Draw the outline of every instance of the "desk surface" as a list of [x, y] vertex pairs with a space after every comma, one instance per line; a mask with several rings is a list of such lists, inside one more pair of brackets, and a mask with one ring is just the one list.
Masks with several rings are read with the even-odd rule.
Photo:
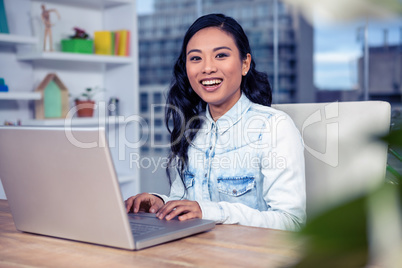
[[0, 267], [117, 267], [131, 267], [135, 265], [143, 267], [191, 267], [210, 266], [269, 267], [287, 266], [299, 260], [302, 244], [293, 239], [291, 233], [283, 231], [234, 225], [218, 225], [210, 231], [157, 246], [138, 251], [131, 251], [66, 240], [19, 232], [15, 228], [8, 204], [6, 200], [0, 200]]

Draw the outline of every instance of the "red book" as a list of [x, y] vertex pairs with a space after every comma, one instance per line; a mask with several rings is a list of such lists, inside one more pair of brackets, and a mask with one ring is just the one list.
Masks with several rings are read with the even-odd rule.
[[129, 56], [130, 54], [130, 46], [131, 42], [130, 41], [131, 37], [130, 39], [130, 32], [131, 31], [127, 30], [126, 46], [126, 56]]

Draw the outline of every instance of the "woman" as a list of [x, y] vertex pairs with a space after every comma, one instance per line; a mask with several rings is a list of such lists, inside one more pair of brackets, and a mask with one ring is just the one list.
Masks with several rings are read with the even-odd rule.
[[[166, 123], [171, 134], [171, 151], [167, 172], [171, 185], [170, 196], [143, 193], [126, 199], [127, 212], [149, 211], [161, 219], [169, 220], [177, 216], [180, 221], [194, 218], [203, 218], [226, 224], [238, 224], [287, 230], [298, 230], [305, 222], [305, 186], [303, 144], [300, 134], [289, 117], [285, 114], [270, 107], [271, 101], [271, 89], [266, 75], [256, 71], [248, 40], [241, 26], [233, 19], [220, 14], [211, 14], [198, 18], [188, 30], [184, 38], [180, 55], [174, 67], [174, 76], [167, 100]], [[172, 171], [176, 171], [175, 179], [170, 180]]]

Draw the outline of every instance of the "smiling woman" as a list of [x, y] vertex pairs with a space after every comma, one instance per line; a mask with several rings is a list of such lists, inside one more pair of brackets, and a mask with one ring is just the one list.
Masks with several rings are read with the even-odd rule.
[[[292, 120], [284, 113], [270, 107], [271, 101], [271, 88], [266, 74], [256, 71], [248, 39], [240, 25], [233, 19], [221, 14], [211, 14], [198, 18], [185, 34], [180, 54], [174, 67], [173, 81], [167, 97], [166, 124], [171, 135], [171, 150], [167, 170], [167, 174], [171, 183], [170, 197], [143, 193], [126, 200], [127, 211], [136, 213], [140, 210], [155, 212], [160, 219], [170, 219], [177, 216], [181, 220], [196, 218], [210, 219], [218, 223], [247, 225], [288, 230], [298, 230], [305, 222], [305, 184], [303, 142]], [[170, 179], [172, 174], [176, 175], [174, 179]]]
[[210, 27], [201, 30], [192, 37], [187, 46], [186, 70], [189, 81], [192, 88], [203, 100], [209, 104], [209, 111], [213, 119], [216, 120], [228, 111], [239, 99], [241, 94], [240, 87], [242, 76], [247, 74], [250, 66], [251, 56], [248, 52], [246, 59], [242, 59], [237, 48], [233, 38], [227, 33], [216, 27]]

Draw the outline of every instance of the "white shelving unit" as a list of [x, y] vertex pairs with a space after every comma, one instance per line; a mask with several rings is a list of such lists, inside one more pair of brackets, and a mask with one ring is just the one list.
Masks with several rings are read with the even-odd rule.
[[22, 122], [23, 125], [28, 126], [58, 126], [56, 127], [70, 126], [70, 125], [74, 127], [79, 126], [102, 126], [107, 127], [110, 125], [119, 125], [128, 124], [131, 122], [126, 122], [124, 117], [120, 116], [115, 117], [114, 115], [109, 117], [103, 117], [85, 118], [81, 118], [77, 117], [65, 119], [58, 119], [36, 120], [27, 120]]
[[77, 0], [45, 0], [45, 2], [52, 3], [68, 3], [75, 6], [80, 7], [80, 6], [94, 8], [108, 8], [117, 6], [122, 5], [129, 4], [133, 3], [133, 0], [83, 0], [85, 1]]
[[109, 64], [129, 64], [133, 62], [133, 58], [129, 57], [100, 55], [90, 54], [69, 53], [63, 52], [30, 52], [28, 53], [21, 53], [17, 55], [17, 59], [23, 61], [61, 61], [84, 62], [100, 63]]
[[0, 92], [0, 100], [40, 100], [41, 98], [41, 94], [36, 92]]
[[21, 44], [30, 45], [34, 45], [38, 43], [38, 39], [35, 37], [24, 36], [18, 35], [8, 34], [4, 34], [0, 33], [0, 44], [5, 44], [14, 45]]
[[[48, 73], [56, 73], [68, 89], [72, 99], [82, 93], [87, 87], [100, 87], [106, 90], [94, 98], [98, 101], [107, 103], [110, 97], [120, 98], [120, 117], [104, 117], [99, 113], [95, 112], [95, 118], [78, 118], [74, 115], [70, 122], [72, 126], [97, 127], [105, 127], [108, 131], [110, 149], [116, 169], [124, 198], [137, 193], [139, 189], [139, 168], [130, 166], [130, 155], [138, 153], [140, 149], [131, 145], [140, 139], [137, 123], [133, 122], [128, 123], [124, 120], [132, 115], [139, 114], [138, 63], [137, 24], [135, 4], [135, 0], [4, 0], [10, 34], [0, 34], [0, 77], [4, 78], [10, 92], [0, 93], [0, 125], [7, 121], [15, 122], [21, 121], [22, 125], [42, 127], [65, 126], [66, 121], [62, 119], [35, 120], [33, 114], [33, 101], [41, 98], [41, 94], [33, 92]], [[132, 56], [126, 57], [60, 52], [60, 41], [73, 34], [73, 27], [83, 28], [92, 38], [95, 31], [107, 30], [111, 31], [125, 29], [130, 30], [130, 52]], [[51, 13], [53, 44], [55, 51], [51, 52], [43, 52], [43, 24], [41, 20], [41, 7], [43, 3], [47, 9], [56, 9], [60, 15], [60, 20]], [[0, 199], [5, 197], [0, 184]]]

